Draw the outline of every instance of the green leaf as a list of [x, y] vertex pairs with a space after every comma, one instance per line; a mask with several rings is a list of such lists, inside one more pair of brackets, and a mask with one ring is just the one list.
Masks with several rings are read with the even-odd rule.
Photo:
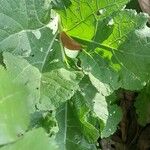
[[[52, 70], [52, 71], [41, 74], [38, 70], [38, 69], [29, 64], [28, 62], [21, 57], [17, 56], [14, 56], [9, 53], [4, 53], [4, 62], [6, 65], [7, 70], [10, 72], [15, 83], [16, 82], [23, 83], [28, 89], [30, 93], [29, 98], [30, 96], [29, 101], [31, 107], [31, 111], [35, 109], [35, 105], [39, 105], [40, 108], [46, 109], [54, 109], [53, 105], [57, 107], [62, 103], [71, 98], [74, 94], [78, 88], [78, 84], [84, 75], [80, 72], [76, 71], [70, 71], [63, 68]], [[41, 107], [39, 103], [43, 104], [41, 105]]]
[[[92, 77], [92, 81], [86, 75], [80, 83], [80, 88], [78, 92], [76, 92], [76, 93], [72, 99], [73, 99], [73, 105], [72, 107], [78, 119], [82, 125], [82, 132], [87, 139], [87, 140], [91, 142], [95, 142], [98, 138], [100, 136], [99, 133], [101, 130], [101, 137], [104, 138], [108, 137], [114, 133], [117, 129], [117, 127], [122, 117], [122, 112], [120, 107], [119, 107], [115, 104], [116, 98], [117, 97], [113, 94], [115, 93], [111, 94], [111, 96], [107, 97], [106, 96], [110, 95], [110, 89], [104, 84], [98, 82], [99, 83], [94, 84], [98, 86], [94, 87], [93, 83], [95, 78]], [[97, 82], [98, 81], [96, 79], [95, 82]], [[99, 92], [98, 90], [99, 87]]]
[[17, 83], [13, 83], [10, 75], [5, 71], [1, 68], [0, 69], [0, 113], [0, 145], [1, 145], [16, 141], [19, 137], [20, 135], [24, 134], [27, 129], [28, 129], [29, 123], [29, 113], [27, 103], [27, 93], [28, 95], [26, 88], [22, 85]]
[[[19, 31], [19, 29], [33, 29], [38, 27], [42, 27], [43, 25], [49, 21], [50, 9], [49, 11], [50, 5], [50, 0], [46, 0], [42, 1], [38, 0], [35, 2], [33, 0], [29, 1], [21, 1], [17, 0], [13, 1], [14, 0], [7, 0], [9, 1], [5, 1], [0, 4], [1, 8], [0, 10], [1, 14], [1, 21], [2, 19], [6, 22], [5, 23], [1, 23], [5, 25], [6, 26], [2, 26], [4, 30], [8, 30], [10, 34], [16, 31]], [[24, 7], [25, 6], [27, 7]]]
[[35, 2], [31, 0], [32, 1], [22, 1], [18, 0], [12, 1], [14, 0], [8, 0], [6, 3], [6, 1], [1, 3], [0, 6], [0, 23], [1, 21], [0, 28], [0, 47], [1, 51], [8, 50], [13, 52], [15, 48], [15, 52], [19, 50], [25, 51], [27, 53], [31, 52], [30, 51], [30, 45], [28, 35], [28, 33], [34, 31], [34, 29], [37, 34], [36, 38], [41, 36], [41, 34], [39, 30], [36, 31], [36, 29], [40, 29], [44, 27], [48, 23], [50, 19], [49, 14], [50, 16], [50, 2], [49, 0], [45, 1], [47, 0], [42, 1], [38, 0]]
[[[114, 90], [111, 85], [110, 87], [110, 84], [107, 84], [102, 82], [96, 78], [90, 73], [88, 75], [90, 80], [92, 84], [97, 90], [100, 94], [104, 96], [108, 96], [114, 92]], [[91, 90], [90, 88], [89, 92]]]
[[[149, 39], [149, 29], [146, 25], [147, 17], [143, 14], [136, 14], [135, 11], [129, 10], [125, 10], [111, 16], [111, 19], [106, 19], [103, 23], [101, 20], [99, 26], [104, 26], [103, 30], [105, 31], [104, 37], [97, 38], [100, 33], [98, 29], [94, 39], [90, 41], [82, 41], [88, 45], [87, 50], [82, 52], [80, 56], [81, 62], [82, 67], [87, 74], [91, 73], [94, 77], [98, 79], [102, 82], [108, 84], [112, 89], [116, 89], [120, 87], [131, 90], [138, 90], [142, 88], [149, 79], [149, 71], [148, 67], [150, 62], [149, 55], [149, 47], [148, 43], [146, 39]], [[105, 28], [106, 25], [111, 27], [109, 28]]]
[[[112, 53], [113, 55], [111, 59], [113, 64], [113, 68], [116, 69], [115, 65], [118, 65], [118, 73], [119, 71], [121, 81], [120, 81], [122, 86], [121, 87], [126, 89], [133, 90], [138, 90], [142, 88], [149, 79], [149, 71], [150, 71], [147, 67], [149, 66], [150, 60], [148, 56], [150, 52], [148, 43], [146, 39], [150, 39], [148, 34], [150, 31], [148, 27], [146, 26], [147, 18], [148, 17], [143, 14], [139, 14], [139, 15], [134, 11], [124, 11], [118, 15], [114, 21], [115, 23], [116, 21], [116, 26], [114, 29], [114, 31], [107, 41], [106, 43], [112, 47]], [[117, 37], [118, 34], [118, 38], [117, 40], [113, 38], [114, 36], [113, 37], [114, 33]], [[125, 18], [119, 23], [118, 23], [121, 18]], [[126, 20], [128, 20], [129, 23], [126, 24]]]
[[102, 131], [101, 132], [101, 137], [104, 138], [108, 137], [113, 134], [117, 131], [118, 125], [122, 118], [122, 113], [121, 108], [116, 105], [113, 105], [109, 107], [108, 108], [109, 115], [106, 117], [108, 117], [106, 121], [106, 123]]
[[113, 71], [109, 66], [108, 62], [103, 59], [100, 55], [96, 53], [92, 53], [92, 51], [90, 55], [85, 52], [81, 53], [83, 54], [80, 54], [79, 58], [81, 59], [81, 65], [85, 73], [86, 74], [90, 76], [91, 79], [92, 77], [99, 80], [99, 81], [103, 83], [109, 88], [113, 89], [113, 90], [118, 88], [119, 86], [118, 80], [118, 76], [117, 72]]
[[30, 131], [24, 135], [21, 139], [14, 143], [7, 146], [5, 146], [1, 148], [0, 149], [1, 150], [28, 150], [32, 149], [33, 150], [39, 150], [43, 149], [44, 146], [44, 150], [57, 150], [59, 149], [57, 145], [53, 139], [49, 139], [46, 134], [42, 128], [37, 128], [39, 129], [35, 129], [31, 131]]
[[122, 111], [120, 107], [115, 104], [111, 103], [114, 102], [116, 97], [113, 95], [115, 94], [113, 94], [108, 97], [104, 97], [103, 95], [99, 94], [97, 94], [94, 99], [94, 111], [98, 117], [98, 118], [102, 120], [101, 129], [101, 136], [102, 138], [106, 138], [113, 134], [117, 129], [118, 125], [122, 118]]
[[45, 96], [46, 96], [45, 99], [49, 99], [53, 105], [57, 107], [63, 103], [71, 98], [79, 87], [78, 85], [83, 76], [84, 75], [80, 72], [76, 71], [70, 71], [63, 68], [59, 69], [53, 70], [51, 72], [43, 73], [42, 77], [41, 86], [41, 94]]
[[31, 112], [35, 110], [35, 105], [39, 102], [40, 96], [40, 90], [41, 74], [38, 69], [29, 64], [28, 62], [21, 57], [12, 55], [13, 54], [8, 53], [4, 53], [3, 55], [4, 59], [4, 62], [9, 73], [10, 73], [13, 80], [13, 82], [25, 84], [23, 85], [26, 86], [29, 92], [29, 96], [28, 101], [30, 105], [30, 110]]
[[[29, 62], [40, 70], [40, 72], [46, 72], [51, 70], [54, 69], [58, 68], [63, 67], [62, 60], [63, 62], [63, 53], [64, 53], [57, 36], [58, 34], [58, 32], [57, 31], [54, 35], [53, 32], [53, 31], [46, 27], [38, 31], [31, 32], [28, 33], [29, 42], [30, 46], [30, 55], [26, 58]], [[42, 35], [41, 36], [39, 39], [34, 35], [38, 34], [38, 32]], [[52, 23], [51, 21], [50, 24]], [[57, 26], [57, 21], [56, 24]], [[22, 53], [21, 55], [23, 55]]]
[[[88, 142], [92, 143], [96, 143], [97, 140], [100, 136], [99, 129], [97, 127], [97, 120], [94, 114], [93, 113], [92, 109], [90, 109], [84, 96], [79, 92], [78, 92], [74, 95], [73, 100], [73, 105], [72, 107], [73, 111], [80, 123], [82, 128], [82, 131], [81, 131], [87, 140]], [[91, 98], [91, 102], [92, 104], [92, 100]], [[90, 100], [89, 98], [88, 100]]]
[[[119, 0], [113, 1], [115, 0], [110, 0], [109, 2], [106, 0], [92, 0], [88, 1], [86, 0], [82, 0], [78, 1], [74, 0], [69, 1], [69, 6], [65, 7], [67, 2], [65, 0], [60, 4], [62, 4], [60, 10], [58, 10], [56, 11], [60, 14], [62, 23], [63, 29], [67, 31], [69, 34], [70, 35], [78, 37], [87, 39], [91, 39], [94, 35], [96, 31], [97, 27], [98, 19], [101, 18], [108, 16], [113, 12], [118, 10], [122, 8], [128, 1], [129, 0]], [[57, 7], [59, 8], [60, 3], [59, 2]]]
[[[101, 137], [107, 137], [114, 133], [120, 120], [121, 116], [117, 119], [119, 120], [115, 122], [114, 123], [110, 128], [111, 132], [106, 135], [103, 134], [103, 133], [105, 129], [108, 130], [107, 126], [107, 122], [110, 121], [111, 121], [109, 117], [110, 113], [109, 112], [112, 108], [107, 101], [106, 96], [110, 95], [112, 92], [112, 90], [110, 86], [101, 82], [95, 78], [94, 78], [90, 73], [88, 78], [86, 75], [80, 83], [80, 88], [79, 92], [76, 93], [74, 97], [75, 97], [74, 101], [75, 101], [73, 106], [74, 106], [76, 110], [76, 114], [77, 114], [80, 121], [83, 127], [82, 131], [87, 139], [94, 142], [99, 135], [101, 130]], [[94, 118], [98, 117], [96, 120], [96, 122]], [[115, 117], [116, 116], [111, 116], [114, 117], [113, 119], [115, 119]], [[113, 129], [114, 127], [114, 131]]]
[[[33, 0], [27, 1], [28, 0], [23, 1], [15, 0], [16, 1], [9, 0], [6, 2], [4, 2], [0, 4], [0, 14], [1, 12], [0, 19], [0, 51], [8, 51], [16, 55], [20, 55], [24, 57], [32, 64], [38, 68], [41, 72], [45, 70], [46, 70], [47, 66], [52, 65], [47, 63], [53, 62], [51, 61], [54, 60], [58, 60], [57, 62], [61, 60], [62, 58], [61, 53], [61, 48], [57, 38], [58, 18], [57, 16], [53, 16], [53, 14], [52, 13], [50, 17], [51, 6], [50, 4], [51, 0], [37, 0], [35, 3]], [[49, 19], [52, 17], [52, 20]], [[58, 66], [60, 67], [60, 63]]]
[[148, 85], [143, 89], [141, 90], [137, 98], [136, 97], [135, 105], [134, 103], [136, 110], [136, 112], [138, 116], [138, 121], [141, 125], [145, 126], [146, 124], [150, 123], [150, 85]]
[[69, 103], [67, 103], [63, 105], [57, 110], [57, 114], [56, 117], [58, 122], [59, 128], [60, 129], [56, 137], [56, 140], [59, 145], [60, 145], [61, 149], [62, 150], [69, 150], [73, 148], [75, 150], [96, 150], [96, 148], [94, 144], [89, 144], [85, 139], [82, 133], [82, 127], [81, 127], [79, 122], [76, 118], [76, 116], [75, 116], [71, 106]]

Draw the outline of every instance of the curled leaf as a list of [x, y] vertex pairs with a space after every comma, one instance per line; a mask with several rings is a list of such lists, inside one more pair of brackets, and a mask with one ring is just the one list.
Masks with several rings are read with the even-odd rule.
[[64, 31], [60, 33], [60, 39], [64, 47], [68, 48], [67, 49], [75, 51], [75, 50], [78, 51], [82, 49], [82, 48], [81, 44], [80, 44], [73, 39], [69, 36], [68, 36]]

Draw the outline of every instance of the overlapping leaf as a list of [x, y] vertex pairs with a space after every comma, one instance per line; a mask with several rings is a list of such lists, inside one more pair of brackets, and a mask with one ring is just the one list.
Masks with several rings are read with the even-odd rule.
[[[149, 70], [150, 59], [149, 40], [150, 29], [146, 26], [147, 16], [143, 14], [136, 14], [135, 11], [127, 10], [120, 10], [129, 0], [100, 0], [92, 1], [82, 0], [78, 1], [72, 0], [57, 0], [52, 2], [51, 0], [24, 1], [14, 0], [9, 0], [0, 2], [0, 52], [7, 51], [3, 54], [5, 67], [10, 74], [13, 81], [6, 77], [0, 74], [1, 85], [0, 96], [1, 97], [0, 110], [2, 116], [0, 124], [0, 144], [3, 144], [15, 141], [24, 133], [29, 124], [29, 117], [28, 112], [34, 112], [33, 108], [37, 105], [40, 114], [44, 111], [51, 113], [52, 110], [58, 107], [56, 116], [59, 127], [59, 132], [56, 137], [56, 141], [62, 150], [69, 150], [73, 148], [76, 150], [96, 150], [95, 143], [99, 136], [104, 137], [108, 137], [116, 131], [117, 125], [121, 119], [121, 110], [116, 104], [111, 104], [106, 97], [120, 87], [133, 90], [138, 90], [142, 88], [149, 79], [150, 69]], [[66, 59], [64, 53], [63, 48], [60, 42], [57, 29], [59, 17], [53, 18], [51, 11], [51, 6], [60, 14], [62, 29], [59, 25], [59, 30], [64, 30], [83, 44], [84, 49], [79, 55], [79, 62], [72, 67], [68, 69], [63, 62]], [[4, 147], [0, 149], [5, 149], [15, 150], [19, 148], [28, 149], [57, 149], [57, 144], [51, 139], [50, 144], [43, 130], [37, 129], [26, 134], [17, 142]], [[141, 124], [145, 124], [149, 122], [149, 117], [137, 109], [142, 105], [139, 99], [136, 104], [137, 110]], [[55, 125], [55, 119], [50, 122], [47, 117], [46, 126], [49, 132]], [[41, 141], [40, 143], [35, 141], [35, 136]], [[144, 98], [142, 94], [137, 99]], [[26, 108], [27, 103], [32, 107]], [[84, 77], [83, 72], [89, 76]], [[15, 95], [15, 90], [20, 92]], [[149, 100], [145, 99], [146, 103]]]
[[12, 75], [13, 79], [14, 77], [14, 82], [20, 82], [27, 86], [30, 93], [30, 102], [33, 110], [36, 104], [41, 103], [46, 106], [48, 103], [49, 109], [51, 109], [53, 105], [57, 107], [67, 100], [68, 100], [73, 96], [75, 92], [78, 88], [78, 84], [84, 75], [80, 72], [76, 71], [70, 71], [63, 68], [57, 69], [41, 74], [36, 68], [31, 65], [25, 60], [22, 58], [18, 56], [14, 56], [8, 53], [4, 53], [4, 61], [8, 70]]
[[21, 57], [12, 55], [13, 54], [8, 53], [4, 53], [3, 55], [4, 59], [4, 62], [9, 73], [10, 73], [13, 80], [13, 82], [17, 83], [17, 82], [22, 84], [27, 87], [29, 93], [28, 97], [28, 101], [30, 105], [30, 110], [32, 113], [35, 109], [35, 105], [39, 102], [40, 96], [40, 91], [41, 74], [38, 69], [29, 64], [28, 62]]
[[88, 77], [89, 76], [85, 76], [81, 82], [80, 82], [78, 91], [75, 94], [72, 99], [72, 108], [74, 113], [78, 119], [80, 123], [82, 128], [82, 132], [88, 141], [92, 143], [92, 142], [96, 142], [99, 136], [100, 136], [99, 129], [97, 127], [97, 121], [93, 111], [94, 102], [93, 100], [98, 91], [97, 90], [91, 83]]
[[[146, 25], [147, 17], [142, 14], [138, 15], [133, 11], [120, 11], [119, 15], [115, 15], [111, 19], [100, 22], [99, 26], [105, 31], [106, 29], [105, 36], [98, 39], [98, 35], [102, 34], [97, 29], [97, 33], [95, 37], [92, 41], [88, 43], [88, 52], [83, 52], [80, 56], [81, 61], [83, 69], [88, 73], [92, 73], [95, 77], [104, 83], [108, 84], [115, 89], [120, 86], [123, 88], [133, 90], [137, 89], [137, 90], [142, 88], [149, 77], [149, 69], [147, 69], [150, 60], [149, 57], [149, 44], [147, 40], [149, 39], [149, 29]], [[105, 26], [110, 26], [110, 28], [105, 28]], [[111, 20], [111, 25], [110, 23]]]
[[61, 150], [69, 150], [73, 148], [75, 150], [96, 150], [96, 148], [94, 144], [89, 144], [85, 139], [84, 135], [82, 133], [82, 127], [79, 122], [74, 113], [70, 104], [68, 103], [66, 103], [57, 110], [57, 114], [56, 117], [58, 121], [59, 129], [60, 129], [57, 135], [56, 140], [60, 146], [61, 148]]
[[[1, 71], [1, 78], [0, 76], [1, 84], [1, 100], [2, 102], [0, 108], [1, 106], [1, 119], [0, 144], [5, 144], [16, 141], [19, 137], [23, 135], [24, 133], [31, 125], [29, 122], [33, 120], [33, 116], [35, 111], [35, 105], [39, 103], [40, 95], [40, 90], [39, 92], [40, 87], [41, 75], [39, 71], [34, 67], [30, 65], [27, 61], [22, 58], [18, 56], [14, 56], [9, 53], [4, 53], [4, 61], [6, 65], [6, 67], [9, 73], [9, 77], [5, 72]], [[4, 149], [20, 149], [20, 145], [26, 145], [22, 148], [29, 149], [33, 148], [32, 143], [35, 147], [35, 149], [46, 144], [47, 148], [51, 148], [54, 144], [54, 148], [57, 149], [57, 147], [53, 140], [50, 144], [48, 141], [48, 137], [46, 140], [46, 136], [44, 136], [43, 131], [38, 131], [33, 134], [27, 133], [28, 136], [25, 135], [22, 140], [20, 140], [14, 144], [4, 147]], [[54, 132], [51, 130], [55, 130], [55, 124], [49, 124], [49, 127], [44, 125], [44, 121], [42, 125], [41, 123], [40, 126], [47, 128], [49, 128], [47, 132]], [[42, 143], [40, 144], [34, 144], [34, 143], [34, 142], [38, 143], [37, 140], [33, 139], [35, 135], [42, 139]], [[53, 119], [48, 123], [55, 123], [55, 122], [54, 118], [50, 118]], [[28, 112], [33, 113], [32, 116], [32, 120], [31, 119], [31, 115], [30, 117]], [[52, 105], [49, 105], [49, 109], [53, 108]], [[38, 118], [37, 122], [39, 122], [41, 118]], [[35, 117], [34, 120], [35, 122]], [[36, 126], [38, 125], [33, 125]]]
[[60, 14], [63, 28], [67, 31], [70, 35], [86, 39], [91, 39], [94, 35], [96, 31], [98, 22], [98, 19], [101, 18], [108, 16], [114, 11], [116, 11], [122, 8], [128, 1], [129, 0], [115, 0], [117, 1], [111, 0], [110, 1], [104, 0], [89, 0], [91, 1], [83, 0], [78, 1], [74, 0], [70, 0], [68, 4], [66, 0], [62, 1], [58, 1], [57, 4], [55, 1], [55, 9], [56, 7], [59, 14]]
[[84, 135], [88, 140], [88, 141], [92, 142], [96, 141], [97, 137], [100, 136], [103, 138], [109, 137], [111, 135], [116, 131], [117, 127], [117, 126], [121, 120], [122, 116], [121, 108], [119, 107], [115, 104], [116, 98], [115, 94], [113, 94], [109, 97], [106, 98], [107, 95], [109, 95], [111, 90], [106, 86], [102, 82], [100, 85], [99, 81], [96, 85], [96, 89], [88, 77], [86, 75], [80, 83], [80, 88], [78, 92], [76, 92], [76, 93], [72, 99], [73, 101], [72, 107], [76, 115], [82, 126], [82, 132]]
[[42, 37], [41, 36], [41, 32], [39, 30], [45, 27], [48, 23], [50, 20], [50, 1], [45, 1], [47, 0], [42, 1], [38, 0], [39, 1], [32, 1], [34, 0], [29, 1], [25, 0], [26, 1], [14, 0], [10, 0], [6, 1], [2, 1], [0, 4], [0, 51], [7, 51], [5, 50], [11, 51], [15, 53], [22, 53], [26, 56], [30, 55], [31, 50], [31, 46], [30, 39], [28, 35], [28, 33], [32, 32], [32, 31], [37, 34], [34, 35], [38, 38]]
[[[62, 59], [62, 54], [60, 45], [56, 37], [59, 34], [57, 33], [58, 21], [57, 16], [52, 14], [50, 17], [51, 7], [50, 2], [52, 2], [48, 0], [40, 1], [20, 1], [16, 0], [14, 1], [10, 0], [6, 2], [4, 2], [0, 4], [0, 14], [1, 12], [0, 19], [0, 51], [8, 51], [16, 55], [20, 55], [26, 58], [31, 64], [35, 66], [42, 72], [51, 67], [52, 69], [52, 65], [55, 61], [56, 62], [58, 63], [57, 67], [61, 67], [61, 64], [59, 63]], [[56, 63], [55, 66], [56, 68]]]
[[63, 68], [60, 68], [47, 73], [45, 73], [42, 75], [41, 86], [41, 94], [45, 95], [45, 98], [49, 99], [53, 105], [57, 107], [63, 103], [64, 102], [70, 99], [74, 94], [79, 87], [78, 85], [81, 80], [83, 76], [84, 75], [80, 72], [71, 71], [73, 72], [71, 72]]

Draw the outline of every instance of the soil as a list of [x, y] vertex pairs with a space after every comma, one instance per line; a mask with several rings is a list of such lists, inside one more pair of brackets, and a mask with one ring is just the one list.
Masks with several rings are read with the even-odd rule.
[[144, 127], [140, 126], [137, 121], [137, 117], [134, 106], [134, 102], [136, 97], [137, 97], [138, 93], [129, 91], [123, 91], [123, 89], [119, 97], [120, 99], [120, 104], [119, 104], [121, 107], [123, 112], [123, 116], [122, 120], [119, 125], [119, 127], [115, 134], [114, 134], [110, 137], [106, 139], [99, 140], [100, 145], [102, 150], [150, 150], [150, 124]]

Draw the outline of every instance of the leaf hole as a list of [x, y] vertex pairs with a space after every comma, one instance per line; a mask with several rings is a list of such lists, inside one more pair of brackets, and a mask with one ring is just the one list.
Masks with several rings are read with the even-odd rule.
[[32, 54], [31, 57], [34, 57], [36, 55]]
[[53, 113], [53, 110], [51, 110], [47, 111], [51, 114]]
[[113, 144], [111, 144], [111, 148], [115, 149], [115, 145]]
[[23, 136], [23, 133], [18, 133], [17, 136], [19, 137]]

